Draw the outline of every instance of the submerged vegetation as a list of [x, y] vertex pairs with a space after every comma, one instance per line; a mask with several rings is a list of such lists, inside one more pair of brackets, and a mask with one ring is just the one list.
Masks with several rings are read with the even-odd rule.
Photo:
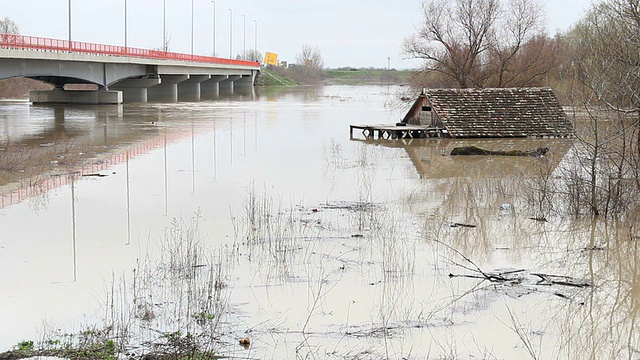
[[[488, 307], [496, 312], [492, 321], [502, 323], [504, 339], [523, 358], [548, 358], [550, 353], [567, 354], [595, 331], [610, 342], [584, 350], [605, 359], [624, 346], [614, 334], [628, 331], [633, 341], [640, 336], [625, 319], [613, 332], [603, 332], [598, 319], [625, 316], [617, 309], [630, 305], [631, 296], [618, 305], [609, 305], [604, 292], [630, 293], [630, 284], [610, 280], [633, 271], [636, 239], [635, 216], [614, 224], [566, 218], [571, 193], [553, 183], [562, 180], [567, 157], [557, 167], [550, 159], [556, 149], [551, 148], [549, 157], [520, 157], [508, 159], [525, 163], [527, 172], [477, 178], [460, 176], [446, 181], [425, 180], [410, 188], [399, 188], [384, 196], [380, 192], [392, 180], [379, 164], [392, 164], [398, 159], [383, 148], [363, 144], [350, 156], [337, 141], [332, 141], [324, 148], [324, 170], [327, 178], [336, 181], [348, 174], [356, 190], [350, 199], [311, 204], [278, 198], [266, 187], [247, 186], [241, 207], [229, 209], [234, 238], [213, 245], [203, 231], [200, 212], [187, 221], [174, 219], [159, 243], [160, 253], [147, 252], [132, 271], [112, 278], [107, 288], [101, 321], [75, 334], [44, 330], [41, 341], [25, 340], [0, 358], [19, 358], [40, 355], [109, 360], [121, 355], [131, 359], [214, 359], [227, 357], [389, 359], [416, 359], [435, 354], [443, 359], [475, 355], [491, 358], [505, 353], [476, 338], [457, 338], [459, 326], [482, 319]], [[545, 304], [561, 325], [542, 323], [527, 316], [525, 304]], [[249, 290], [251, 301], [238, 303], [237, 293]], [[620, 275], [609, 272], [606, 263], [619, 262]], [[560, 334], [567, 343], [555, 343], [551, 334]], [[436, 194], [427, 190], [436, 183], [442, 188]], [[500, 262], [501, 254], [509, 255], [508, 263]]]
[[31, 340], [23, 341], [16, 345], [14, 350], [0, 355], [0, 359], [15, 359], [36, 356], [54, 356], [75, 359], [111, 360], [125, 354], [128, 358], [153, 359], [218, 359], [217, 353], [232, 335], [222, 321], [223, 315], [227, 310], [226, 279], [227, 258], [220, 257], [204, 247], [197, 227], [201, 219], [197, 215], [187, 223], [176, 219], [168, 229], [162, 243], [159, 257], [154, 258], [150, 254], [140, 261], [130, 274], [112, 278], [110, 287], [105, 295], [106, 301], [101, 323], [87, 326], [81, 331], [73, 334], [44, 328], [42, 339], [36, 342]]

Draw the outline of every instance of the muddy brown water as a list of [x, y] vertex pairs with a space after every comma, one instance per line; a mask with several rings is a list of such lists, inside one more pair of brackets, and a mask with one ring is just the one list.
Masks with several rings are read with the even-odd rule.
[[[321, 88], [276, 90], [195, 103], [147, 104], [95, 107], [35, 107], [23, 102], [0, 102], [0, 139], [39, 160], [28, 171], [4, 177], [0, 206], [0, 349], [7, 350], [20, 341], [79, 332], [89, 327], [103, 328], [115, 318], [128, 318], [133, 339], [162, 341], [162, 334], [200, 330], [214, 310], [194, 307], [174, 292], [209, 268], [215, 294], [215, 331], [220, 334], [214, 350], [229, 356], [260, 359], [423, 359], [427, 358], [570, 359], [639, 359], [640, 341], [637, 322], [640, 308], [639, 236], [629, 223], [552, 215], [545, 222], [530, 220], [534, 214], [525, 200], [542, 168], [560, 168], [572, 150], [567, 140], [450, 141], [446, 140], [380, 141], [349, 140], [349, 124], [396, 122], [406, 110], [394, 105], [399, 88], [383, 86], [330, 86]], [[449, 157], [447, 153], [460, 143], [493, 149], [550, 147], [548, 159], [525, 158]], [[179, 277], [176, 263], [188, 256], [175, 249], [187, 242], [211, 260], [190, 261], [189, 274]], [[483, 281], [481, 272], [504, 275], [504, 281]], [[145, 262], [167, 264], [155, 273], [141, 265]], [[246, 349], [237, 342], [248, 337], [252, 344]], [[169, 284], [158, 293], [148, 289]], [[162, 277], [168, 267], [174, 275]]]

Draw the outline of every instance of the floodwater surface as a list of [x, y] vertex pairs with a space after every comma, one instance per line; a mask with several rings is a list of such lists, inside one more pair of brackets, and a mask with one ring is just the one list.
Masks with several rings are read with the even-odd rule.
[[[181, 341], [208, 342], [216, 354], [255, 359], [429, 359], [434, 358], [567, 359], [640, 359], [640, 339], [637, 322], [640, 310], [640, 236], [630, 223], [548, 214], [543, 220], [539, 215], [549, 199], [537, 195], [547, 176], [554, 176], [573, 155], [570, 140], [535, 139], [466, 141], [438, 140], [349, 140], [349, 124], [395, 123], [411, 104], [398, 105], [398, 87], [329, 87], [279, 90], [203, 102], [89, 107], [36, 107], [24, 102], [0, 102], [1, 163], [4, 169], [0, 181], [0, 349], [7, 350], [24, 340], [70, 339], [88, 329], [129, 343], [131, 353]], [[543, 145], [551, 148], [547, 158], [449, 157], [452, 147], [468, 145], [497, 149], [531, 150]], [[250, 346], [240, 346], [239, 339], [249, 338]]]

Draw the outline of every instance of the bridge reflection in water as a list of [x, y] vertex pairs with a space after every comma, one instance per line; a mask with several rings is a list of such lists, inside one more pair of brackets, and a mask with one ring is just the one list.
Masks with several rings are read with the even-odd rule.
[[[108, 106], [32, 106], [20, 102], [0, 104], [0, 108], [8, 114], [0, 131], [0, 144], [5, 150], [2, 155], [6, 158], [16, 153], [27, 153], [32, 165], [10, 177], [0, 178], [0, 209], [31, 199], [38, 202], [54, 189], [71, 184], [83, 177], [104, 176], [106, 171], [119, 164], [126, 164], [135, 157], [163, 147], [165, 159], [168, 145], [190, 136], [194, 138], [206, 126], [213, 132], [213, 143], [216, 148], [216, 133], [220, 130], [229, 131], [232, 138], [233, 126], [229, 120], [220, 119], [211, 121], [186, 110], [193, 106], [210, 106], [186, 103], [162, 104], [139, 106], [118, 105]], [[249, 91], [245, 95], [234, 93], [220, 99], [250, 100], [255, 98], [255, 92]], [[214, 173], [219, 156], [214, 148]], [[169, 202], [165, 201], [165, 213]]]

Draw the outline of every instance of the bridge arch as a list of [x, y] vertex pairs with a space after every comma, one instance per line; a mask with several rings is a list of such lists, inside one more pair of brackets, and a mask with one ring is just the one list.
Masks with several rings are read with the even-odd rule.
[[86, 84], [97, 85], [100, 90], [105, 88], [100, 84], [93, 82], [88, 79], [84, 79], [76, 78], [61, 76], [39, 75], [33, 75], [31, 76], [21, 76], [23, 77], [47, 83], [54, 86], [56, 88], [62, 89], [65, 85], [70, 84]]
[[0, 79], [5, 79], [17, 77], [24, 77], [46, 82], [51, 84], [58, 88], [62, 88], [65, 84], [94, 84], [101, 88], [106, 88], [110, 85], [116, 83], [125, 79], [145, 76], [147, 71], [146, 66], [138, 64], [129, 64], [88, 62], [55, 60], [29, 59], [4, 59], [0, 68]]

